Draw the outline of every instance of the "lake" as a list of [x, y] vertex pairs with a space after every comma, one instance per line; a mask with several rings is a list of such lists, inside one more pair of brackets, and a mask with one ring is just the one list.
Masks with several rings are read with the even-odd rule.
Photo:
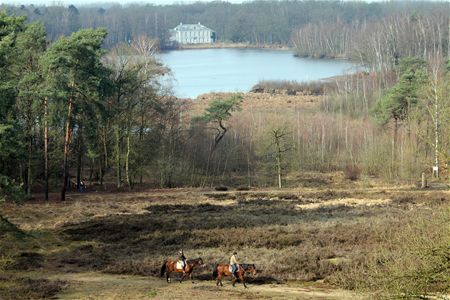
[[181, 50], [165, 52], [158, 54], [159, 60], [172, 70], [172, 75], [163, 79], [164, 85], [171, 85], [176, 96], [184, 98], [194, 98], [203, 93], [212, 92], [226, 92], [249, 91], [259, 80], [284, 80], [307, 81], [321, 79], [352, 72], [356, 69], [355, 65], [348, 61], [342, 60], [314, 59], [294, 57], [292, 52], [288, 51], [257, 49], [196, 49], [192, 50]]

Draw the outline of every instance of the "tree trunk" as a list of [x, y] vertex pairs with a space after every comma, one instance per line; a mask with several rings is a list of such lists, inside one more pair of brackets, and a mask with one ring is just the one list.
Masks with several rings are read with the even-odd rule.
[[434, 173], [436, 178], [439, 178], [439, 102], [437, 88], [437, 84], [436, 82], [433, 88], [434, 98], [435, 117], [434, 115], [434, 127], [435, 141], [434, 145], [435, 155], [435, 164], [433, 169], [436, 171], [432, 173]]
[[130, 147], [131, 149], [130, 142], [130, 130], [131, 129], [127, 128], [127, 148], [125, 164], [126, 180], [127, 184], [129, 189], [131, 189], [131, 184], [129, 172], [129, 165]]
[[279, 138], [276, 138], [277, 153], [276, 158], [277, 167], [278, 181], [278, 186], [281, 190], [282, 186], [282, 178], [281, 157], [282, 153], [281, 146]]
[[76, 182], [77, 186], [77, 190], [80, 191], [81, 187], [81, 183], [82, 179], [81, 177], [82, 165], [82, 150], [83, 146], [82, 131], [82, 123], [80, 122], [77, 133], [77, 144], [78, 148], [77, 167], [77, 177]]
[[425, 172], [422, 172], [421, 187], [423, 189], [427, 187], [427, 182]]
[[[103, 128], [103, 137], [102, 135], [103, 141], [103, 162], [102, 162], [100, 162], [100, 185], [103, 186], [104, 173], [105, 173], [108, 167], [108, 154], [107, 150], [106, 133], [106, 124]], [[103, 163], [103, 165], [102, 167], [102, 163]]]
[[103, 186], [103, 182], [104, 172], [101, 162], [100, 161], [99, 168], [99, 176], [100, 186]]
[[63, 184], [61, 192], [61, 201], [65, 201], [66, 189], [68, 182], [69, 176], [68, 159], [69, 151], [69, 147], [71, 132], [71, 119], [73, 104], [73, 99], [69, 97], [68, 112], [67, 119], [66, 123], [64, 143], [63, 174]]
[[398, 136], [399, 122], [397, 118], [394, 118], [394, 128], [393, 143], [392, 141], [393, 147], [392, 160], [393, 172], [396, 177], [397, 173], [397, 144]]
[[281, 190], [282, 186], [282, 182], [281, 165], [281, 160], [280, 153], [277, 157], [277, 161], [278, 177], [278, 186]]
[[142, 150], [144, 148], [142, 147], [144, 134], [144, 125], [145, 127], [144, 120], [144, 115], [143, 110], [142, 108], [141, 117], [141, 123], [139, 133], [139, 144], [140, 142], [139, 149], [139, 182], [142, 186], [143, 182], [143, 166], [144, 162]]
[[107, 169], [108, 167], [108, 154], [107, 149], [106, 132], [106, 128], [104, 128], [103, 131], [104, 131], [103, 136], [103, 142], [104, 158], [104, 168]]
[[120, 133], [119, 125], [116, 125], [116, 130], [115, 128], [116, 134], [116, 184], [117, 188], [120, 188], [121, 186], [121, 160]]
[[33, 146], [33, 140], [31, 132], [31, 128], [29, 128], [29, 134], [28, 149], [28, 153], [27, 172], [27, 197], [31, 197], [32, 176], [32, 160], [31, 156], [32, 156], [33, 149], [32, 144]]
[[45, 199], [47, 202], [49, 198], [49, 194], [48, 169], [48, 99], [49, 98], [45, 97], [44, 102], [44, 170], [45, 190]]
[[[95, 162], [95, 158], [92, 158], [91, 160], [89, 174], [89, 181], [90, 181], [94, 180], [94, 176]], [[98, 174], [96, 174], [96, 178], [98, 181]]]

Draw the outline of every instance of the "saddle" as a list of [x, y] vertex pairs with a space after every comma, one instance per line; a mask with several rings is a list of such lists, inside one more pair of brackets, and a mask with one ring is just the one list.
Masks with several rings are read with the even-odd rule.
[[184, 262], [182, 261], [177, 261], [176, 266], [177, 269], [183, 269], [184, 267]]

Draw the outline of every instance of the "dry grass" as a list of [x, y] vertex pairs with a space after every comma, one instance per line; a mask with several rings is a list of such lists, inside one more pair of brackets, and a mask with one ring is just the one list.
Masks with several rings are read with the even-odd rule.
[[447, 204], [447, 209], [438, 209], [418, 212], [414, 211], [409, 218], [402, 220], [397, 227], [392, 228], [374, 248], [372, 252], [367, 254], [367, 258], [359, 264], [348, 264], [343, 272], [335, 274], [331, 280], [344, 287], [361, 291], [369, 291], [381, 298], [401, 297], [406, 298], [426, 298], [431, 295], [438, 296], [444, 298], [450, 293], [450, 211]]
[[[346, 181], [343, 175], [331, 174], [317, 175], [309, 174], [306, 178], [321, 180], [327, 184], [284, 190], [215, 191], [211, 189], [191, 189], [157, 190], [135, 193], [70, 195], [67, 203], [27, 203], [21, 206], [1, 204], [0, 213], [26, 233], [26, 237], [1, 237], [0, 246], [9, 255], [8, 269], [21, 270], [26, 274], [37, 268], [57, 273], [98, 271], [107, 273], [152, 276], [157, 275], [163, 259], [174, 256], [179, 248], [183, 248], [189, 258], [202, 257], [207, 264], [206, 268], [197, 270], [195, 276], [200, 279], [210, 279], [213, 265], [219, 262], [226, 262], [231, 252], [237, 250], [243, 262], [255, 263], [260, 272], [254, 283], [285, 282], [289, 280], [314, 281], [322, 279], [336, 281], [337, 276], [352, 266], [362, 265], [369, 254], [374, 252], [393, 228], [401, 228], [406, 221], [433, 210], [449, 206], [449, 191], [417, 190], [411, 186], [384, 186], [376, 182]], [[24, 272], [24, 264], [30, 267]]]
[[[285, 111], [291, 111], [300, 108], [304, 110], [318, 110], [321, 99], [321, 96], [307, 95], [288, 95], [264, 93], [245, 93], [242, 104], [242, 108], [243, 112], [250, 112], [259, 111], [267, 113]], [[201, 114], [208, 106], [211, 100], [219, 98], [225, 99], [233, 93], [209, 93], [198, 96], [195, 101], [189, 101], [190, 107], [190, 113], [194, 116]]]

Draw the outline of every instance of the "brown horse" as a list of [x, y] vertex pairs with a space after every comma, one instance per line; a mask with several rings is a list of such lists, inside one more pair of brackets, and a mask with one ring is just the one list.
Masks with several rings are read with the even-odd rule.
[[169, 273], [174, 272], [179, 273], [183, 273], [180, 279], [180, 283], [181, 283], [183, 279], [188, 275], [192, 282], [194, 282], [193, 279], [192, 274], [194, 267], [199, 266], [204, 266], [204, 264], [202, 258], [197, 258], [195, 259], [187, 260], [185, 270], [178, 268], [177, 267], [177, 261], [173, 261], [165, 260], [162, 265], [160, 274], [162, 278], [166, 273], [166, 281], [170, 283], [170, 280]]
[[[213, 277], [216, 278], [216, 286], [221, 285], [219, 286], [223, 286], [222, 281], [222, 277], [225, 276], [232, 276], [230, 269], [230, 265], [226, 264], [217, 264], [213, 272]], [[254, 264], [239, 264], [239, 267], [236, 273], [246, 289], [247, 287], [245, 281], [245, 273], [250, 273], [255, 276], [257, 272]], [[232, 282], [233, 286], [235, 286], [236, 280], [237, 278], [233, 276], [232, 278]]]

